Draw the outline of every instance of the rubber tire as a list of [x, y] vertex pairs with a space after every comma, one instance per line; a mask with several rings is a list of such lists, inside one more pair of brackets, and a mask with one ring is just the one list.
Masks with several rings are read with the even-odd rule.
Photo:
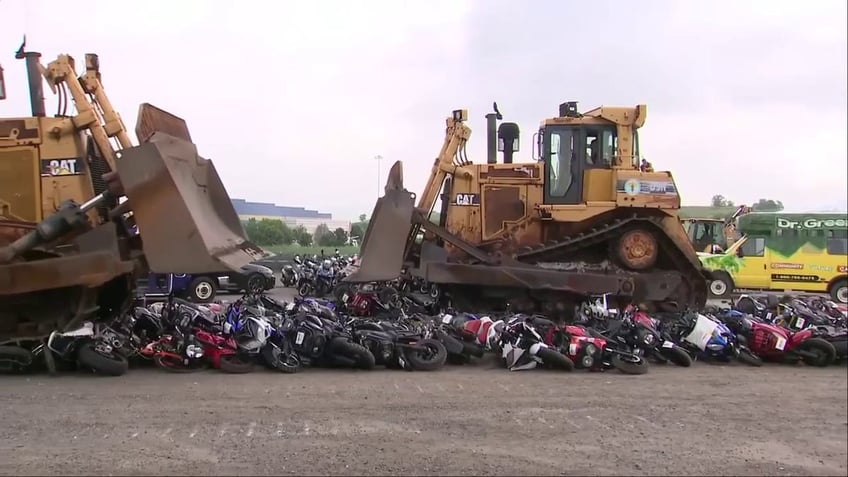
[[356, 343], [351, 342], [344, 338], [339, 337], [334, 339], [330, 343], [330, 348], [331, 352], [348, 358], [354, 361], [354, 367], [359, 369], [368, 370], [372, 370], [376, 365], [376, 361], [374, 355], [365, 347]]
[[307, 282], [303, 282], [297, 289], [298, 295], [301, 297], [308, 297], [309, 295], [313, 290], [313, 288], [311, 284]]
[[540, 348], [536, 356], [542, 360], [543, 364], [565, 371], [572, 371], [574, 368], [574, 364], [572, 360], [563, 354], [551, 348]]
[[114, 353], [112, 358], [106, 357], [94, 350], [94, 343], [89, 342], [83, 344], [79, 349], [77, 355], [77, 360], [80, 365], [91, 369], [98, 374], [109, 376], [120, 376], [126, 373], [129, 368], [128, 360], [124, 357]]
[[[196, 303], [209, 303], [213, 301], [217, 293], [217, 286], [215, 282], [211, 279], [205, 276], [201, 276], [194, 279], [189, 286], [188, 295], [191, 300]], [[196, 290], [197, 286], [204, 282], [209, 284], [211, 286], [212, 292], [208, 299], [203, 299], [199, 298], [196, 294]]]
[[804, 363], [811, 366], [824, 367], [833, 363], [836, 359], [836, 348], [829, 342], [820, 338], [809, 338], [798, 345], [798, 350], [812, 351], [817, 349], [819, 352], [819, 357], [813, 360], [813, 359], [803, 357], [801, 358]]
[[[712, 279], [708, 287], [709, 296], [716, 298], [727, 298], [731, 296], [735, 285], [731, 277], [727, 272], [719, 270], [712, 272]], [[726, 289], [720, 294], [713, 293], [712, 285], [714, 281], [722, 282]]]
[[471, 357], [467, 355], [461, 354], [449, 354], [446, 362], [452, 365], [462, 365], [470, 363]]
[[611, 360], [612, 366], [619, 370], [622, 374], [637, 375], [646, 374], [649, 369], [649, 362], [642, 357], [640, 363], [635, 363], [623, 360], [619, 354], [614, 354]]
[[333, 292], [333, 296], [337, 302], [341, 302], [342, 295], [346, 294], [348, 295], [348, 299], [352, 298], [355, 292], [352, 285], [347, 283], [340, 283], [334, 288]]
[[763, 360], [747, 348], [741, 348], [743, 349], [738, 349], [738, 353], [736, 357], [738, 361], [745, 364], [750, 366], [759, 367], [763, 366]]
[[255, 367], [255, 363], [251, 361], [244, 361], [237, 355], [233, 354], [231, 355], [224, 355], [220, 357], [219, 368], [222, 372], [230, 374], [244, 374], [252, 372]]
[[[265, 277], [260, 273], [251, 273], [247, 278], [245, 283], [246, 289], [245, 291], [249, 293], [253, 293], [253, 287], [251, 287], [252, 282], [254, 284], [257, 291], [265, 291]], [[258, 283], [258, 285], [255, 284]]]
[[660, 348], [660, 352], [667, 360], [680, 367], [690, 367], [693, 362], [691, 355], [682, 348], [676, 345], [671, 348]]
[[474, 343], [467, 342], [463, 342], [463, 352], [473, 357], [480, 358], [484, 357], [485, 351], [483, 347]]
[[838, 297], [838, 291], [842, 288], [848, 287], [848, 280], [841, 279], [833, 283], [833, 284], [830, 288], [829, 293], [831, 297], [834, 302], [839, 303], [846, 304], [848, 302], [844, 301], [840, 301]]
[[[33, 366], [34, 356], [30, 351], [17, 346], [0, 346], [0, 355], [7, 359], [0, 358], [0, 361], [13, 361], [13, 363], [0, 364], [0, 371], [7, 373], [18, 374], [28, 371]], [[51, 351], [45, 347], [44, 350], [45, 353], [50, 353]], [[4, 367], [8, 365], [8, 370]]]
[[[297, 358], [297, 366], [288, 366], [275, 364], [280, 359], [271, 352], [274, 347], [266, 345], [260, 352], [264, 360], [272, 369], [285, 374], [294, 374], [298, 372], [301, 366], [299, 358]], [[280, 350], [280, 354], [287, 352], [283, 350]]]
[[848, 343], [844, 339], [837, 341], [831, 343], [836, 351], [836, 360], [839, 361], [845, 359], [848, 355]]
[[420, 352], [410, 349], [405, 352], [405, 356], [414, 370], [425, 371], [433, 371], [442, 368], [446, 362], [448, 353], [445, 347], [440, 341], [433, 339], [424, 339], [416, 342], [416, 346], [425, 346], [436, 352], [432, 359], [425, 359], [421, 357]]

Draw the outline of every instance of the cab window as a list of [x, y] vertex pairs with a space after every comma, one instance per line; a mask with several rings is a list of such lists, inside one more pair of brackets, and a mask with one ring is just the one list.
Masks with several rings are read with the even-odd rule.
[[617, 151], [617, 136], [614, 128], [589, 128], [586, 130], [585, 149], [585, 163], [590, 167], [610, 168]]
[[573, 182], [572, 167], [572, 162], [574, 154], [573, 143], [574, 137], [571, 131], [564, 130], [562, 131], [553, 131], [549, 133], [549, 138], [548, 151], [549, 155], [548, 174], [548, 180], [550, 196], [555, 197], [564, 197], [568, 191]]

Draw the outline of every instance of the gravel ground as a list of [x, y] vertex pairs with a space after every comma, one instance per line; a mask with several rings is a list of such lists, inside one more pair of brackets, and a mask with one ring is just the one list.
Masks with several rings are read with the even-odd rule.
[[0, 377], [0, 404], [6, 412], [0, 434], [0, 473], [8, 475], [83, 474], [180, 475], [384, 475], [388, 474], [439, 475], [451, 474], [498, 475], [848, 475], [848, 376], [844, 365], [824, 369], [775, 365], [758, 368], [696, 364], [690, 369], [656, 366], [645, 376], [628, 376], [617, 373], [563, 373], [539, 370], [509, 373], [486, 361], [463, 367], [449, 367], [432, 373], [379, 370], [371, 372], [308, 369], [292, 376], [263, 371], [246, 375], [227, 375], [213, 371], [179, 376], [151, 369], [135, 369], [120, 379], [84, 375]]

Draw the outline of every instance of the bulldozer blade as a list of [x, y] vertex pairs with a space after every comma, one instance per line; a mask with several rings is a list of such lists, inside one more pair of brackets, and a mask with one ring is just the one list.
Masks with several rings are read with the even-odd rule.
[[412, 217], [414, 209], [415, 195], [403, 188], [402, 162], [397, 161], [389, 172], [385, 189], [385, 195], [377, 200], [368, 225], [361, 247], [360, 262], [358, 270], [345, 278], [344, 282], [359, 283], [391, 280], [399, 276], [403, 265], [407, 242], [412, 226]]
[[264, 256], [264, 251], [249, 241], [239, 218], [212, 162], [199, 156], [194, 143], [160, 132], [154, 132], [144, 144], [117, 152], [117, 171], [141, 235], [145, 257], [152, 273], [207, 273], [237, 269]]

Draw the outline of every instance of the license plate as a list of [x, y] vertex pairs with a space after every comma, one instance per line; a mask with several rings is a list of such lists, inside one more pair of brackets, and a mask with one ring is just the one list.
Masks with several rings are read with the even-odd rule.
[[778, 350], [783, 351], [785, 347], [786, 343], [786, 339], [782, 337], [777, 337], [777, 340], [775, 344], [775, 348]]
[[444, 315], [441, 320], [443, 324], [447, 324], [450, 323], [452, 319], [452, 315]]
[[803, 328], [803, 327], [806, 322], [804, 318], [798, 317], [796, 320], [796, 327], [799, 328]]
[[305, 336], [306, 335], [302, 332], [298, 332], [296, 335], [295, 344], [299, 345], [303, 343]]
[[674, 345], [674, 343], [670, 341], [664, 341], [662, 345], [663, 348], [672, 348]]
[[348, 300], [348, 295], [349, 294], [346, 293], [342, 294], [341, 299], [344, 303], [345, 302]]

